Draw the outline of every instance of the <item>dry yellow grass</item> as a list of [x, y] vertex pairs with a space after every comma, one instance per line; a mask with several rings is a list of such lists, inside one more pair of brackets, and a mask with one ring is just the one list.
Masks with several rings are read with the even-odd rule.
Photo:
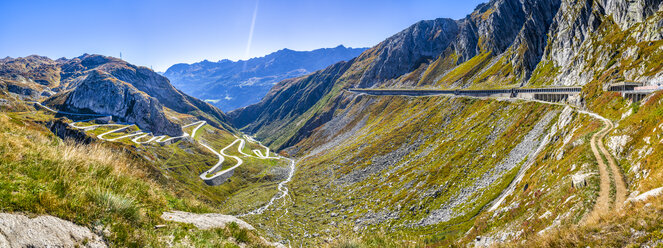
[[[173, 183], [160, 182], [155, 181], [153, 165], [141, 159], [135, 159], [117, 145], [97, 143], [86, 145], [59, 139], [44, 127], [31, 121], [19, 118], [13, 118], [4, 112], [0, 112], [0, 212], [17, 212], [32, 215], [53, 215], [93, 229], [98, 227], [109, 231], [104, 236], [111, 246], [122, 247], [160, 247], [168, 245], [201, 247], [206, 246], [223, 247], [234, 244], [227, 239], [235, 234], [231, 229], [198, 230], [186, 225], [167, 223], [159, 217], [162, 212], [176, 210], [194, 212], [215, 212], [214, 208], [192, 197], [182, 197], [177, 194], [177, 185]], [[255, 246], [263, 243], [256, 233], [244, 231], [244, 243]], [[155, 229], [156, 224], [168, 224], [165, 228]]]
[[552, 231], [544, 235], [519, 243], [503, 244], [502, 247], [618, 247], [639, 247], [643, 245], [647, 245], [647, 247], [659, 247], [663, 246], [663, 209], [662, 198], [651, 199], [648, 203], [639, 203], [627, 205], [619, 212], [597, 216], [594, 222], [589, 222], [585, 225], [563, 226]]

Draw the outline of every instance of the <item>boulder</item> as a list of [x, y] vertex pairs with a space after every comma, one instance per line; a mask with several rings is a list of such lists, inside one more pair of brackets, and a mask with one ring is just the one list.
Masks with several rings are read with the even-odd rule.
[[229, 224], [233, 222], [237, 223], [240, 227], [246, 229], [251, 230], [255, 230], [255, 228], [249, 224], [244, 221], [233, 216], [220, 214], [211, 213], [205, 214], [198, 214], [186, 212], [178, 211], [171, 212], [164, 212], [161, 217], [163, 220], [169, 221], [192, 224], [198, 228], [201, 229], [225, 228]]
[[31, 218], [18, 214], [14, 214], [0, 213], [0, 247], [95, 247], [107, 247], [102, 238], [85, 227], [79, 226], [71, 222], [51, 216], [40, 216], [35, 218]]
[[578, 174], [572, 175], [572, 184], [573, 188], [582, 188], [587, 186], [587, 178], [595, 173], [586, 173], [584, 174]]

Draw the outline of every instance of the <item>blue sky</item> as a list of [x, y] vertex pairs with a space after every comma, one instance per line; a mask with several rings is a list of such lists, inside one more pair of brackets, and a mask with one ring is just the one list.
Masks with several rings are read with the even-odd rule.
[[[190, 0], [186, 1], [156, 0], [84, 0], [42, 1], [22, 0], [18, 1], [0, 0], [0, 57], [21, 57], [33, 54], [44, 55], [55, 59], [62, 57], [72, 58], [85, 53], [94, 53], [118, 57], [122, 53], [123, 59], [138, 65], [151, 66], [158, 71], [163, 71], [175, 63], [191, 63], [206, 59], [212, 61], [223, 59], [237, 60], [261, 56], [285, 48], [296, 50], [310, 50], [326, 47], [334, 47], [341, 44], [351, 47], [370, 47], [418, 21], [443, 17], [457, 19], [462, 18], [471, 12], [482, 0], [248, 0]], [[250, 31], [253, 25], [253, 36]]]

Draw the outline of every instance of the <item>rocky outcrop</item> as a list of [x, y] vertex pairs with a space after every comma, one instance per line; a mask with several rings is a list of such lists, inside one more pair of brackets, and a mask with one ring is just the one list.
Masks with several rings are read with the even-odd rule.
[[68, 122], [61, 118], [53, 120], [43, 124], [53, 133], [63, 140], [67, 140], [69, 139], [79, 143], [88, 144], [94, 142], [94, 138], [91, 137], [85, 133], [85, 131], [71, 127]]
[[79, 226], [71, 222], [67, 221], [51, 216], [41, 216], [34, 218], [29, 218], [23, 215], [15, 214], [0, 213], [0, 247], [91, 247], [107, 247], [102, 238], [85, 227]]
[[[457, 69], [460, 65], [480, 55], [488, 57], [490, 62], [474, 65], [476, 69], [459, 80], [481, 82], [485, 77], [477, 78], [481, 71], [498, 62], [501, 57], [507, 57], [500, 63], [507, 63], [514, 69], [509, 73], [520, 80], [526, 81], [541, 59], [547, 44], [547, 34], [560, 5], [559, 0], [538, 1], [534, 0], [525, 1], [513, 0], [495, 0], [478, 6], [472, 14], [461, 20], [440, 19], [420, 22], [386, 40], [358, 58], [372, 59], [357, 85], [361, 88], [379, 86], [386, 82], [391, 85], [401, 83], [405, 85], [439, 84], [441, 78]], [[414, 71], [420, 67], [424, 69], [418, 72]], [[453, 81], [444, 83], [452, 85]], [[440, 63], [447, 66], [440, 67]], [[416, 74], [408, 76], [411, 72]]]
[[555, 17], [548, 36], [549, 45], [545, 50], [543, 62], [538, 65], [542, 68], [553, 66], [556, 73], [549, 75], [551, 84], [560, 85], [585, 85], [606, 71], [614, 70], [602, 81], [617, 80], [630, 80], [644, 82], [656, 82], [663, 76], [659, 69], [648, 67], [644, 61], [659, 59], [659, 55], [642, 53], [642, 48], [652, 46], [651, 50], [656, 51], [657, 44], [647, 42], [663, 39], [663, 13], [661, 13], [663, 1], [659, 0], [639, 0], [635, 1], [615, 0], [591, 1], [567, 1], [561, 1], [560, 11]]
[[[60, 106], [68, 110], [76, 110], [113, 115], [124, 121], [130, 122], [134, 121], [141, 126], [152, 132], [171, 135], [181, 133], [174, 123], [166, 118], [164, 107], [179, 113], [191, 115], [204, 120], [218, 128], [229, 130], [234, 128], [227, 123], [225, 114], [210, 104], [185, 94], [173, 87], [168, 79], [145, 67], [135, 66], [116, 58], [97, 55], [86, 54], [77, 58], [52, 60], [48, 58], [33, 55], [23, 58], [7, 58], [0, 60], [0, 88], [33, 100], [41, 100], [49, 96], [48, 103], [54, 106]], [[97, 87], [104, 92], [97, 92]]]
[[393, 36], [363, 54], [357, 59], [357, 63], [363, 60], [372, 60], [360, 77], [358, 84], [359, 87], [370, 87], [383, 81], [395, 78], [415, 69], [421, 64], [437, 57], [444, 51], [459, 33], [459, 26], [457, 22], [453, 20], [443, 18], [430, 21], [421, 21]]
[[[73, 89], [57, 95], [45, 102], [58, 105], [58, 108], [66, 111], [98, 114], [103, 115], [110, 115], [115, 117], [120, 121], [130, 123], [134, 123], [142, 129], [152, 132], [156, 135], [161, 135], [180, 136], [182, 133], [181, 127], [167, 118], [163, 110], [163, 107], [158, 100], [140, 91], [131, 85], [117, 79], [106, 73], [99, 70], [93, 70]], [[64, 102], [60, 104], [55, 103], [56, 99]]]
[[602, 0], [601, 2], [607, 14], [612, 16], [613, 20], [620, 26], [620, 28], [625, 30], [630, 28], [637, 24], [646, 21], [651, 16], [663, 8], [663, 0], [632, 0], [628, 1], [620, 0]]
[[31, 100], [36, 100], [41, 98], [50, 96], [54, 94], [48, 87], [41, 85], [34, 83], [36, 82], [31, 81], [19, 76], [20, 77], [12, 77], [17, 80], [9, 79], [0, 79], [0, 90], [11, 93], [15, 94], [21, 98]]
[[54, 61], [46, 57], [35, 55], [14, 59], [10, 58], [7, 58], [0, 60], [0, 78], [3, 78], [18, 82], [29, 83], [50, 87], [55, 87], [59, 86], [61, 77], [60, 76], [61, 69], [58, 65], [57, 61]]
[[226, 121], [225, 115], [218, 109], [198, 99], [185, 94], [178, 90], [170, 84], [169, 80], [147, 68], [143, 67], [138, 67], [125, 64], [110, 63], [97, 67], [110, 74], [114, 77], [131, 85], [137, 89], [156, 99], [165, 106], [180, 113], [196, 114], [197, 111], [201, 111], [210, 115], [217, 123]]
[[583, 173], [579, 173], [572, 175], [571, 178], [572, 187], [577, 189], [578, 188], [582, 188], [587, 186], [588, 184], [588, 178], [593, 175], [595, 175], [595, 173], [587, 173], [581, 174]]
[[115, 58], [98, 55], [90, 55], [87, 54], [70, 60], [60, 61], [59, 64], [62, 67], [64, 82], [60, 90], [69, 90], [78, 86], [88, 72], [95, 70], [99, 70], [108, 73], [113, 77], [132, 86], [138, 90], [156, 99], [164, 106], [180, 113], [189, 114], [208, 120], [211, 124], [221, 128], [230, 129], [231, 127], [226, 124], [226, 116], [220, 110], [205, 102], [185, 94], [173, 87], [168, 79], [158, 74], [147, 68], [129, 64], [119, 59]]
[[0, 81], [0, 89], [10, 93], [13, 93], [18, 95], [24, 98], [31, 99], [38, 99], [41, 95], [39, 90], [34, 88], [29, 85], [7, 81]]
[[[168, 221], [192, 224], [197, 228], [202, 230], [217, 228], [224, 228], [232, 223], [236, 223], [240, 228], [250, 230], [255, 230], [254, 227], [244, 221], [233, 216], [227, 215], [209, 213], [207, 214], [200, 214], [178, 211], [174, 211], [172, 212], [164, 212], [161, 217], [164, 220]], [[284, 244], [270, 242], [260, 236], [260, 240], [265, 246], [272, 247], [285, 248]]]
[[510, 48], [511, 51], [505, 55], [508, 59], [515, 69], [516, 77], [520, 78], [527, 79], [540, 61], [544, 53], [547, 42], [547, 35], [554, 18], [558, 12], [560, 5], [560, 0], [554, 0], [550, 1], [535, 1], [530, 5], [523, 6], [526, 18], [524, 22], [523, 27], [519, 32]]
[[216, 214], [198, 214], [186, 212], [178, 211], [174, 211], [172, 212], [164, 212], [161, 217], [163, 220], [169, 221], [192, 224], [196, 226], [197, 228], [202, 229], [225, 228], [229, 224], [234, 222], [238, 224], [242, 228], [250, 230], [255, 230], [255, 228], [249, 224], [244, 221], [233, 216], [228, 215]]

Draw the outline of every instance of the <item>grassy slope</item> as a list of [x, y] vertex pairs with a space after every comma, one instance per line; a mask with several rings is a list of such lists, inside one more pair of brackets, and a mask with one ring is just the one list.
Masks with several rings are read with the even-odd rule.
[[[617, 157], [617, 161], [625, 176], [629, 191], [645, 192], [649, 190], [663, 186], [663, 138], [663, 92], [658, 92], [642, 103], [629, 104], [619, 97], [608, 93], [603, 94], [597, 101], [608, 101], [616, 103], [616, 108], [610, 108], [603, 111], [619, 117], [615, 119], [617, 126], [606, 138], [607, 145], [611, 139], [616, 137], [627, 136], [627, 142], [617, 151], [611, 151]], [[655, 246], [660, 245], [663, 238], [663, 222], [661, 218], [663, 210], [660, 197], [654, 197], [645, 202], [633, 204], [627, 204], [623, 210], [610, 213], [602, 217], [598, 223], [592, 223], [586, 226], [565, 225], [545, 236], [535, 238], [522, 245], [526, 247], [534, 246], [545, 247], [574, 246], [610, 246], [614, 247], [637, 246], [644, 243]], [[622, 118], [618, 114], [632, 110], [633, 114]]]
[[[106, 229], [110, 232], [105, 237], [112, 246], [127, 247], [164, 246], [168, 244], [203, 246], [236, 246], [227, 239], [231, 237], [252, 245], [260, 245], [259, 237], [253, 232], [242, 231], [234, 227], [204, 231], [198, 230], [192, 226], [165, 222], [159, 218], [163, 211], [176, 210], [196, 212], [215, 212], [215, 207], [200, 201], [195, 197], [184, 197], [176, 192], [173, 186], [160, 183], [157, 169], [143, 160], [124, 152], [121, 146], [95, 144], [89, 145], [80, 145], [69, 142], [63, 142], [41, 126], [3, 111], [0, 115], [0, 194], [0, 212], [20, 212], [32, 215], [50, 214], [91, 228]], [[154, 229], [156, 224], [167, 224], [166, 228]]]
[[[660, 72], [663, 58], [663, 41], [645, 42], [637, 42], [632, 34], [639, 33], [643, 27], [641, 23], [628, 30], [620, 30], [612, 20], [606, 20], [601, 26], [597, 35], [590, 37], [591, 44], [579, 53], [587, 59], [588, 67], [584, 70], [593, 73], [592, 81], [583, 88], [587, 108], [612, 120], [616, 127], [606, 138], [606, 144], [619, 137], [628, 137], [626, 143], [617, 150], [608, 149], [614, 154], [625, 178], [629, 192], [645, 192], [663, 185], [663, 149], [661, 141], [663, 137], [663, 112], [662, 93], [658, 92], [641, 103], [633, 103], [621, 97], [619, 93], [603, 91], [603, 85], [612, 82], [631, 79], [625, 75], [650, 76]], [[636, 247], [644, 243], [655, 246], [663, 238], [661, 214], [663, 210], [660, 198], [653, 198], [646, 202], [628, 205], [623, 210], [612, 212], [602, 217], [599, 222], [581, 226], [568, 223], [552, 230], [548, 235], [536, 236], [524, 243], [517, 244], [523, 247], [564, 247], [597, 246], [620, 247], [631, 246]], [[552, 83], [561, 68], [548, 61], [544, 61], [534, 73], [531, 81], [533, 85], [544, 85]], [[605, 51], [610, 51], [609, 56], [601, 56]], [[651, 19], [661, 19], [661, 13]], [[622, 55], [632, 53], [631, 56]]]
[[[266, 203], [277, 192], [276, 185], [279, 181], [270, 170], [274, 167], [287, 168], [286, 162], [272, 159], [262, 160], [255, 158], [242, 158], [244, 164], [237, 168], [229, 182], [218, 186], [210, 187], [197, 177], [203, 172], [209, 169], [218, 162], [217, 156], [202, 146], [185, 140], [181, 140], [169, 145], [159, 145], [152, 143], [137, 145], [129, 139], [124, 139], [113, 142], [106, 142], [109, 144], [122, 146], [129, 150], [134, 150], [151, 161], [152, 166], [157, 169], [159, 174], [163, 175], [161, 182], [179, 188], [178, 193], [183, 196], [195, 198], [210, 204], [220, 205], [223, 213], [236, 214], [247, 212]], [[230, 144], [237, 139], [233, 134], [206, 124], [196, 132], [196, 140], [203, 142], [218, 151]], [[119, 128], [118, 127], [102, 127], [86, 132], [92, 136], [97, 136], [101, 134]], [[112, 138], [121, 136], [139, 130], [135, 127], [131, 127], [122, 132], [108, 134], [103, 138]], [[243, 151], [247, 154], [253, 154], [252, 149], [262, 149], [258, 145], [247, 142]], [[238, 162], [234, 159], [226, 157], [223, 163], [222, 170], [232, 167]], [[226, 150], [227, 155], [243, 157], [237, 150], [237, 144]], [[21, 118], [27, 118], [35, 114], [32, 111], [12, 114]], [[46, 114], [34, 120], [39, 120], [50, 117]], [[246, 199], [245, 194], [253, 195], [248, 202]], [[184, 129], [190, 133], [195, 126]], [[81, 123], [81, 126], [92, 125], [95, 123]], [[148, 140], [151, 136], [141, 139], [141, 141]]]
[[[544, 152], [545, 156], [538, 159], [539, 163], [526, 175], [530, 180], [520, 184], [536, 185], [546, 190], [521, 192], [519, 199], [508, 198], [506, 206], [516, 203], [520, 206], [507, 213], [501, 213], [495, 216], [500, 219], [496, 224], [487, 220], [494, 216], [486, 214], [478, 216], [472, 235], [494, 234], [501, 230], [512, 231], [523, 230], [522, 237], [532, 238], [534, 233], [555, 223], [555, 219], [566, 212], [570, 212], [560, 224], [565, 227], [574, 224], [591, 203], [596, 186], [596, 178], [590, 178], [591, 185], [588, 189], [578, 190], [570, 188], [569, 175], [579, 170], [571, 170], [573, 163], [577, 166], [587, 165], [583, 170], [594, 171], [593, 159], [588, 152], [588, 137], [601, 125], [588, 118], [575, 119], [573, 125], [583, 127], [578, 131], [581, 135], [572, 139], [586, 140], [580, 148], [566, 148], [568, 156], [561, 161], [550, 160], [552, 145]], [[617, 94], [602, 91], [603, 84], [624, 78], [625, 73], [636, 70], [642, 71], [644, 75], [655, 75], [661, 68], [659, 62], [663, 53], [661, 41], [636, 43], [630, 34], [635, 30], [615, 31], [619, 30], [610, 20], [606, 20], [602, 25], [597, 36], [590, 37], [594, 46], [584, 47], [582, 52], [593, 56], [588, 56], [587, 70], [595, 76], [584, 88], [583, 93], [588, 109], [614, 120], [621, 119], [622, 114], [631, 109], [643, 109], [637, 105], [631, 105]], [[490, 57], [485, 53], [456, 67], [445, 63], [454, 56], [444, 56], [435, 61], [427, 70], [417, 70], [410, 74], [403, 76], [402, 80], [412, 80], [420, 77], [424, 80], [438, 80], [438, 84], [447, 87], [453, 85], [470, 85], [474, 88], [486, 87], [490, 88], [511, 86], [516, 82], [509, 63], [503, 60], [489, 61]], [[292, 137], [303, 124], [326, 111], [332, 111], [337, 116], [343, 113], [342, 105], [350, 102], [339, 95], [343, 93], [332, 91], [305, 114], [287, 121], [291, 125], [282, 132], [272, 130], [279, 146]], [[545, 58], [532, 74], [530, 86], [544, 86], [552, 84], [561, 68]], [[367, 152], [362, 157], [362, 162], [348, 163], [348, 156], [337, 152], [333, 159], [324, 161], [319, 157], [314, 158], [319, 167], [337, 165], [365, 168], [370, 166], [371, 153]], [[646, 113], [649, 119], [635, 119], [630, 123], [626, 123], [630, 129], [620, 132], [631, 132], [643, 127], [635, 122], [645, 122], [644, 130], [652, 130], [661, 114], [655, 111]], [[303, 174], [300, 179], [328, 181], [329, 172], [314, 168], [307, 168], [305, 160], [298, 171]], [[385, 122], [380, 124], [381, 128], [372, 130], [377, 133], [395, 139], [392, 127], [398, 127], [413, 131], [400, 123]], [[325, 202], [308, 197], [330, 194], [317, 192], [320, 188], [315, 188], [302, 194], [308, 205], [323, 204], [337, 204], [334, 199]], [[384, 151], [394, 149], [389, 140], [366, 138], [361, 143], [368, 147], [389, 145]], [[653, 158], [648, 158], [646, 165], [655, 178], [661, 174]], [[338, 81], [337, 86], [353, 82], [353, 69]], [[650, 189], [662, 184], [655, 180], [643, 182], [641, 190]], [[366, 148], [344, 143], [337, 146], [337, 151]], [[308, 150], [329, 140], [310, 138]], [[303, 142], [296, 145], [294, 151], [301, 149], [299, 155], [306, 155], [307, 144]], [[305, 233], [306, 227], [293, 225], [288, 232], [295, 233]], [[319, 213], [320, 209], [304, 208], [299, 216]], [[621, 54], [635, 47], [635, 56], [621, 58]], [[632, 161], [619, 161], [625, 172], [631, 168]], [[632, 140], [639, 144], [646, 143], [642, 140], [647, 136], [640, 133]], [[580, 195], [565, 203], [559, 210], [553, 207], [566, 201], [570, 195]], [[598, 56], [606, 49], [616, 51], [607, 57]], [[553, 213], [549, 218], [536, 219], [549, 210]], [[420, 81], [416, 84], [427, 88], [429, 82]], [[393, 111], [393, 109], [374, 109], [380, 113]], [[387, 190], [373, 187], [368, 187], [371, 192]], [[654, 144], [652, 156], [658, 156], [658, 149]], [[306, 222], [317, 219], [329, 219], [321, 217], [312, 217]], [[340, 233], [349, 228], [339, 225]], [[372, 151], [379, 156], [383, 148]], [[321, 221], [313, 221], [311, 226], [317, 225]], [[554, 185], [561, 179], [565, 184]], [[298, 203], [292, 208], [302, 208]], [[353, 121], [358, 122], [362, 119], [357, 117]], [[377, 207], [382, 204], [373, 202]], [[333, 234], [321, 234], [326, 237]], [[413, 109], [409, 114], [416, 113]], [[554, 146], [560, 145], [559, 140]], [[309, 185], [316, 185], [309, 181]], [[450, 107], [445, 105], [442, 109]]]
[[554, 141], [545, 148], [538, 156], [535, 164], [526, 172], [522, 181], [518, 183], [514, 192], [505, 199], [500, 208], [492, 212], [484, 212], [479, 215], [472, 229], [461, 242], [470, 242], [475, 236], [494, 236], [509, 235], [509, 240], [526, 240], [537, 236], [539, 232], [545, 229], [567, 224], [571, 225], [578, 224], [581, 219], [593, 206], [597, 196], [599, 180], [597, 175], [590, 176], [587, 180], [587, 187], [581, 188], [574, 188], [570, 176], [595, 172], [597, 171], [597, 163], [589, 147], [590, 139], [594, 132], [600, 129], [601, 123], [590, 117], [576, 113], [574, 119], [567, 128], [557, 135], [553, 136]]
[[[347, 122], [329, 127], [323, 126], [309, 138], [297, 144], [300, 153], [309, 155], [300, 160], [292, 184], [292, 199], [287, 200], [288, 212], [280, 211], [267, 212], [264, 217], [253, 220], [271, 226], [283, 227], [275, 233], [297, 241], [304, 237], [314, 237], [301, 240], [307, 246], [328, 238], [360, 235], [365, 244], [380, 244], [407, 245], [397, 240], [416, 240], [430, 244], [441, 244], [464, 237], [465, 232], [475, 224], [477, 213], [504, 189], [514, 176], [518, 168], [505, 172], [504, 176], [478, 194], [473, 195], [470, 201], [453, 208], [460, 214], [448, 221], [435, 225], [419, 227], [418, 223], [444, 204], [463, 189], [470, 186], [487, 171], [506, 157], [510, 151], [539, 120], [544, 114], [559, 107], [532, 103], [519, 103], [472, 99], [437, 97], [358, 97], [344, 108], [336, 110], [337, 118], [348, 118]], [[546, 194], [537, 193], [536, 197], [546, 201], [532, 200], [532, 205], [539, 209], [549, 208], [551, 203], [571, 194], [579, 194], [576, 215], [582, 214], [591, 201], [596, 188], [589, 188], [569, 193], [568, 183], [560, 187], [547, 189]], [[549, 154], [561, 144], [559, 140], [542, 152], [535, 168], [556, 169], [560, 162], [551, 159]], [[533, 187], [528, 193], [541, 190], [557, 178], [537, 173], [533, 179], [527, 181]], [[589, 124], [590, 128], [578, 132], [573, 139], [586, 139], [597, 125], [586, 118], [577, 117], [574, 123], [580, 125]], [[576, 157], [591, 161], [587, 142], [566, 152]], [[333, 138], [347, 131], [357, 135], [334, 143]], [[309, 154], [326, 141], [332, 143], [331, 147], [318, 153]], [[383, 165], [377, 157], [399, 154], [390, 159], [394, 164]], [[370, 218], [382, 214], [396, 214], [399, 218]], [[361, 232], [355, 233], [352, 229], [354, 225], [366, 227]], [[501, 227], [513, 223], [508, 220], [494, 225]], [[352, 175], [363, 174], [367, 176], [351, 181]], [[569, 171], [557, 176], [568, 180]], [[547, 221], [531, 229], [539, 231]], [[487, 139], [493, 131], [498, 135], [492, 140]], [[372, 237], [370, 233], [381, 233], [385, 236]], [[489, 227], [476, 233], [490, 232]], [[383, 167], [369, 174], [372, 168]], [[527, 210], [518, 210], [521, 216]], [[419, 235], [428, 237], [422, 240]]]

